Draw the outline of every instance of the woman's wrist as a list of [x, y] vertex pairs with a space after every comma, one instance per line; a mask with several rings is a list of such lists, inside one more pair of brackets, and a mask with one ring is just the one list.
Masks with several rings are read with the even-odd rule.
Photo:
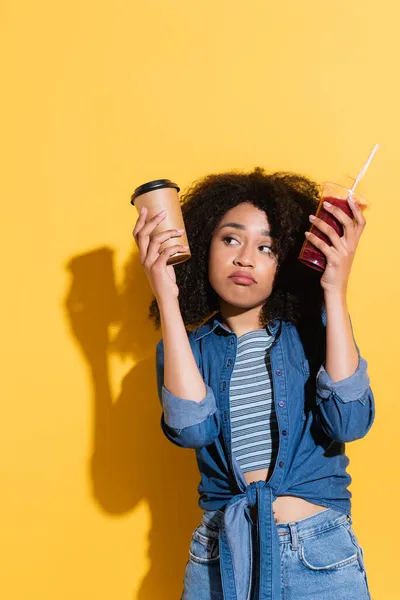
[[350, 376], [356, 371], [358, 364], [358, 354], [353, 337], [347, 304], [346, 294], [344, 293], [330, 291], [325, 294], [325, 300], [327, 327], [327, 342], [325, 367], [328, 374], [334, 382], [340, 381]]
[[324, 292], [324, 302], [328, 311], [328, 307], [341, 307], [347, 310], [347, 295], [346, 291], [329, 290]]
[[161, 321], [165, 317], [169, 318], [173, 315], [181, 315], [180, 310], [179, 301], [177, 297], [171, 297], [164, 299], [156, 299], [158, 305]]
[[200, 402], [206, 397], [207, 391], [205, 383], [200, 373], [194, 357], [180, 309], [178, 298], [171, 298], [159, 303], [159, 306], [163, 341], [164, 343], [164, 384], [167, 390], [176, 397], [183, 399], [190, 399], [196, 402]]
[[168, 338], [172, 332], [176, 334], [179, 331], [186, 331], [180, 308], [178, 298], [171, 298], [159, 303], [160, 320], [163, 337], [167, 336]]

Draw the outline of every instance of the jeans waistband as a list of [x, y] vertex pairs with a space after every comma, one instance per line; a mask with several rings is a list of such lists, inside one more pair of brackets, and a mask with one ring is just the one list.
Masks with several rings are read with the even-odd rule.
[[277, 527], [280, 543], [285, 543], [290, 542], [296, 547], [299, 540], [304, 539], [343, 524], [352, 524], [352, 520], [351, 515], [329, 508], [328, 509], [306, 518], [296, 521], [285, 523], [278, 523]]

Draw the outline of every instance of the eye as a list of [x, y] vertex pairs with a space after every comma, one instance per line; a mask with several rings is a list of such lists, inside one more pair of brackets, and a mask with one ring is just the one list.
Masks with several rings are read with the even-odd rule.
[[267, 254], [273, 254], [273, 249], [269, 246], [265, 245], [261, 245], [263, 246], [259, 246], [259, 250], [260, 249], [262, 253]]
[[223, 238], [223, 241], [228, 245], [235, 245], [240, 243], [234, 238], [229, 236], [228, 236], [227, 236]]

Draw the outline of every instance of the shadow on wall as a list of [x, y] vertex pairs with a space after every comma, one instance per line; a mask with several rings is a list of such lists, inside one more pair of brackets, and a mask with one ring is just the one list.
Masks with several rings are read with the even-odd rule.
[[[193, 451], [177, 448], [165, 439], [160, 428], [161, 407], [157, 396], [155, 372], [155, 345], [160, 336], [147, 317], [151, 292], [136, 253], [127, 263], [122, 291], [117, 289], [113, 265], [113, 251], [108, 248], [101, 248], [72, 258], [68, 264], [72, 279], [65, 304], [71, 330], [81, 350], [88, 369], [92, 387], [93, 425], [93, 452], [89, 470], [94, 497], [102, 510], [111, 515], [122, 515], [135, 508], [139, 501], [147, 500], [151, 513], [152, 525], [149, 548], [150, 570], [142, 583], [139, 594], [132, 600], [176, 600], [182, 593], [184, 567], [187, 560], [191, 534], [199, 519], [196, 493], [199, 477]], [[109, 357], [112, 352], [132, 357], [136, 364], [123, 379], [118, 397], [114, 399], [111, 391]], [[118, 325], [118, 332], [114, 340], [110, 340], [110, 325]]]

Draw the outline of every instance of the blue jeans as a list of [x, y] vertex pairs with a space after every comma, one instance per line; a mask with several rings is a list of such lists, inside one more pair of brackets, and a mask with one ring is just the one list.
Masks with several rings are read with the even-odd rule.
[[[364, 563], [363, 550], [359, 545], [353, 529], [351, 516], [332, 509], [331, 508], [296, 522], [277, 524], [280, 541], [281, 573], [281, 600], [371, 600]], [[219, 531], [223, 517], [223, 511], [207, 511], [203, 513], [201, 524], [193, 533], [184, 580], [184, 589], [181, 600], [223, 600], [223, 593], [220, 572], [218, 543]], [[258, 575], [256, 571], [254, 575], [252, 596], [258, 597]]]

